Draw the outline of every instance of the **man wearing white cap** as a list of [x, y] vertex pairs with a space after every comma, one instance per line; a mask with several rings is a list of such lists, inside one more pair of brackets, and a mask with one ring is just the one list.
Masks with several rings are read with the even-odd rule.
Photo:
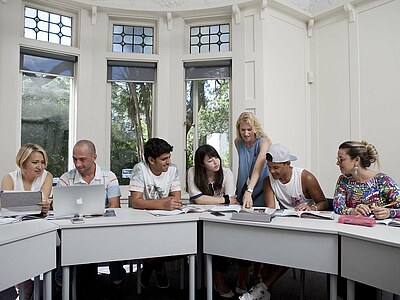
[[[305, 169], [291, 166], [290, 162], [298, 159], [291, 154], [288, 149], [280, 144], [272, 144], [266, 154], [266, 158], [270, 174], [264, 179], [263, 186], [263, 194], [266, 207], [275, 208], [275, 196], [281, 208], [298, 210], [302, 211], [307, 210], [324, 210], [328, 208], [328, 204], [321, 188], [315, 176]], [[288, 267], [269, 264], [264, 266], [261, 276], [263, 280], [253, 287], [239, 299], [243, 300], [270, 300], [270, 294], [268, 289], [287, 271]]]
[[265, 178], [263, 186], [264, 200], [267, 207], [275, 207], [275, 196], [281, 208], [288, 209], [293, 209], [301, 211], [308, 210], [326, 210], [328, 206], [325, 196], [315, 176], [305, 169], [291, 166], [291, 161], [297, 160], [297, 157], [291, 155], [287, 148], [280, 144], [272, 144], [266, 155], [267, 162], [270, 172], [269, 176]]

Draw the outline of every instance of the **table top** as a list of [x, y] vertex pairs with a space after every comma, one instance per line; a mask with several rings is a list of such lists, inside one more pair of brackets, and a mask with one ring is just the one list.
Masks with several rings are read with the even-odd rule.
[[93, 227], [116, 226], [137, 225], [141, 225], [159, 223], [193, 222], [197, 222], [199, 219], [200, 213], [183, 213], [178, 215], [164, 216], [156, 216], [149, 213], [148, 211], [144, 210], [128, 208], [113, 208], [117, 216], [105, 217], [84, 217], [85, 222], [83, 223], [74, 224], [68, 219], [49, 220], [49, 222], [58, 225], [62, 229], [68, 229], [80, 227]]
[[22, 240], [53, 231], [56, 231], [59, 227], [56, 225], [49, 222], [44, 219], [39, 219], [35, 220], [28, 220], [15, 223], [4, 224], [0, 225], [0, 246], [17, 241]]

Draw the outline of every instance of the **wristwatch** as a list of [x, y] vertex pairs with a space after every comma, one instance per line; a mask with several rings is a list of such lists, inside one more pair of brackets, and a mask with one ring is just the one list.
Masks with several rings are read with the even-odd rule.
[[248, 193], [253, 194], [253, 189], [249, 188], [248, 189], [247, 187], [246, 192], [250, 192]]

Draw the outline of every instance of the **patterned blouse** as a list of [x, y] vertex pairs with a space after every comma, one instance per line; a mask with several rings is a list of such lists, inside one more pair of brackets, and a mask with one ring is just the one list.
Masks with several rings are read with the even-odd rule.
[[[352, 176], [341, 175], [338, 179], [336, 186], [333, 203], [335, 213], [340, 214], [350, 214], [351, 208], [355, 208], [359, 204], [370, 204], [378, 206], [383, 206], [396, 201], [398, 203], [393, 207], [398, 208], [400, 207], [400, 191], [398, 186], [392, 178], [383, 173], [377, 173], [375, 176], [366, 182], [358, 182], [354, 180]], [[393, 209], [390, 217], [400, 217], [400, 209]]]

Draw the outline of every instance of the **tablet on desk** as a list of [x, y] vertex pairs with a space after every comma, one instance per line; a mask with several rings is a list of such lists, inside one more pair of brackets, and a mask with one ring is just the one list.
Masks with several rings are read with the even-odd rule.
[[10, 216], [18, 216], [37, 215], [41, 215], [41, 207], [39, 203], [42, 201], [42, 195], [41, 191], [2, 191], [0, 194], [0, 215], [5, 217]]

